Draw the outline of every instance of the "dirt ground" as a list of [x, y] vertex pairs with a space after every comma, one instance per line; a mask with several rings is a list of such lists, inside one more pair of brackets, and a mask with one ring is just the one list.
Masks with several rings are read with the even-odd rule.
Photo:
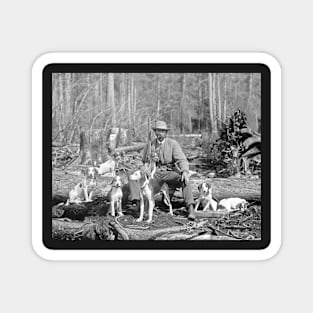
[[[220, 211], [216, 212], [210, 211], [204, 212], [200, 209], [196, 214], [197, 218], [195, 222], [191, 222], [186, 218], [187, 212], [182, 197], [181, 190], [176, 191], [172, 200], [174, 216], [168, 215], [168, 209], [162, 202], [160, 197], [156, 197], [156, 204], [153, 215], [153, 223], [147, 225], [147, 211], [145, 215], [143, 222], [136, 222], [139, 213], [137, 208], [129, 202], [123, 205], [124, 216], [115, 219], [108, 215], [109, 209], [109, 203], [106, 196], [111, 187], [112, 178], [108, 177], [99, 179], [97, 183], [99, 187], [95, 191], [93, 201], [79, 205], [62, 206], [68, 196], [68, 192], [81, 180], [80, 167], [53, 170], [53, 197], [52, 201], [53, 221], [53, 238], [74, 240], [91, 239], [118, 240], [127, 238], [132, 239], [179, 240], [206, 240], [211, 239], [222, 240], [257, 240], [261, 238], [261, 180], [247, 177], [207, 178], [207, 169], [200, 168], [190, 177], [194, 198], [198, 199], [199, 194], [197, 186], [204, 181], [208, 181], [213, 185], [215, 198], [219, 200], [230, 197], [241, 197], [246, 199], [249, 204], [247, 210], [228, 213]], [[117, 229], [127, 233], [124, 237], [119, 234], [115, 235]], [[128, 178], [122, 172], [122, 179], [126, 183]], [[102, 225], [101, 235], [97, 235], [100, 225]]]

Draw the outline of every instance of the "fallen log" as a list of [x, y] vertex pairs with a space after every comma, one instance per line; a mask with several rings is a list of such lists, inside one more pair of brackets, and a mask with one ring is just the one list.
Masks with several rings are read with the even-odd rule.
[[161, 235], [160, 237], [156, 237], [155, 240], [190, 240], [190, 239], [195, 237], [199, 235], [199, 233], [186, 234], [184, 233], [175, 233], [173, 234], [169, 234]]
[[113, 221], [108, 222], [119, 234], [121, 230], [127, 234], [129, 240], [156, 240], [163, 235], [176, 234], [176, 236], [182, 236], [183, 232], [187, 231], [189, 236], [192, 237], [190, 233], [192, 231], [194, 236], [198, 235], [197, 231], [198, 232], [203, 232], [203, 226], [209, 222], [207, 221], [201, 221], [197, 223], [195, 222], [191, 225], [187, 224], [182, 226], [173, 226], [164, 228], [154, 229], [135, 229], [130, 227], [138, 225], [123, 225], [116, 219]]
[[120, 224], [114, 221], [111, 221], [110, 224], [117, 232], [121, 231], [121, 229], [127, 233], [129, 239], [132, 240], [153, 240], [158, 237], [164, 234], [175, 233], [177, 233], [186, 230], [186, 226], [175, 226], [161, 229], [149, 230], [138, 230], [121, 226]]
[[115, 152], [123, 153], [135, 151], [139, 151], [143, 149], [146, 145], [146, 143], [140, 143], [133, 145], [129, 146], [121, 147], [115, 149]]
[[225, 216], [226, 212], [227, 213], [229, 212], [210, 211], [196, 211], [196, 213], [195, 211], [196, 217], [201, 218], [220, 218], [224, 216]]
[[194, 196], [196, 198], [199, 196], [198, 185], [204, 181], [209, 182], [213, 187], [213, 196], [218, 200], [233, 197], [237, 197], [245, 199], [248, 201], [261, 201], [261, 179], [251, 180], [245, 177], [239, 178], [212, 178], [204, 177], [201, 179], [190, 179]]

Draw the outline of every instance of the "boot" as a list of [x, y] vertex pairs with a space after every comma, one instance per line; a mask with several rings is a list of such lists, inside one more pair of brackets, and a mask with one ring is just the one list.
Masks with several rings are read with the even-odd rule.
[[192, 204], [191, 204], [187, 207], [188, 213], [187, 219], [188, 218], [190, 220], [194, 221], [196, 218], [194, 209], [194, 205]]

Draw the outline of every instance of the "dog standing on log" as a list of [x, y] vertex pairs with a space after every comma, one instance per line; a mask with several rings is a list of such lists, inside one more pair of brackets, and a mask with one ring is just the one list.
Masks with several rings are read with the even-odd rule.
[[109, 196], [110, 201], [111, 215], [114, 216], [116, 211], [119, 216], [123, 216], [122, 209], [122, 200], [123, 196], [122, 187], [122, 181], [120, 176], [118, 175], [116, 175], [113, 180], [111, 189], [108, 196]]
[[208, 182], [204, 182], [198, 186], [198, 189], [200, 193], [199, 197], [196, 203], [195, 210], [196, 212], [201, 202], [202, 208], [203, 206], [203, 211], [207, 211], [209, 209], [213, 209], [211, 210], [216, 211], [217, 209], [217, 200], [216, 202], [213, 198], [212, 191], [212, 187]]

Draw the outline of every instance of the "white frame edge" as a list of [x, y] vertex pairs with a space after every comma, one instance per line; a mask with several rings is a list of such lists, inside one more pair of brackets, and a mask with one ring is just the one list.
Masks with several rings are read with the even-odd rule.
[[[33, 63], [32, 74], [32, 242], [33, 248], [38, 255], [47, 260], [169, 260], [173, 261], [180, 260], [191, 261], [200, 260], [267, 260], [277, 254], [281, 245], [281, 68], [277, 60], [267, 53], [239, 52], [229, 53], [185, 52], [181, 53], [157, 52], [136, 52], [126, 53], [120, 52], [112, 53], [48, 53], [41, 56]], [[265, 64], [271, 70], [271, 213], [271, 241], [267, 248], [259, 250], [54, 250], [46, 248], [42, 240], [43, 229], [42, 216], [42, 73], [45, 66], [52, 63], [258, 63]]]

